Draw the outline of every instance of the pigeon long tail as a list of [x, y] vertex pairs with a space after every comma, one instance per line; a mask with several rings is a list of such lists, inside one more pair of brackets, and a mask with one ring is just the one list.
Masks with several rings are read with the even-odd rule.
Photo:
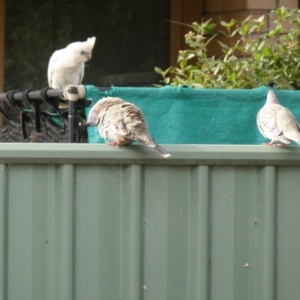
[[164, 149], [160, 146], [154, 142], [155, 146], [153, 147], [149, 146], [149, 148], [153, 149], [153, 151], [154, 151], [160, 155], [165, 158], [171, 157], [171, 155]]

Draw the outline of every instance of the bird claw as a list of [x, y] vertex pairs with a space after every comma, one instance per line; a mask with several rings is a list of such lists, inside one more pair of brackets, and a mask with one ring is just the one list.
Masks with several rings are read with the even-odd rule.
[[107, 146], [108, 145], [119, 147], [119, 144], [115, 141], [113, 142], [106, 142]]
[[274, 146], [283, 147], [286, 145], [284, 143], [280, 143], [276, 144], [275, 142], [271, 142], [269, 143], [264, 143], [261, 145], [266, 146]]

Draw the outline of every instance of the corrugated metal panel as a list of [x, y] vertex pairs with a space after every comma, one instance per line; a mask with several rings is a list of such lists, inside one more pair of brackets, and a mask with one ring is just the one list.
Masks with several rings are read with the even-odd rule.
[[172, 160], [161, 159], [142, 147], [135, 146], [123, 149], [117, 149], [103, 145], [77, 145], [5, 144], [0, 146], [0, 299], [19, 300], [55, 299], [60, 300], [106, 299], [139, 300], [165, 299], [174, 300], [225, 300], [240, 299], [247, 300], [300, 299], [300, 183], [300, 149], [296, 147], [281, 148], [253, 146], [165, 146], [172, 154]]

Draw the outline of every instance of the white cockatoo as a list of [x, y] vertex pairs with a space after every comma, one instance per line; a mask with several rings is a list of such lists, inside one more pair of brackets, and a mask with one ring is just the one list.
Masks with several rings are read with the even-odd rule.
[[49, 61], [48, 70], [48, 81], [49, 87], [56, 88], [61, 88], [67, 85], [78, 85], [82, 82], [84, 75], [84, 64], [92, 58], [92, 51], [97, 37], [92, 37], [83, 42], [75, 42], [70, 44], [65, 48], [55, 51], [51, 57]]

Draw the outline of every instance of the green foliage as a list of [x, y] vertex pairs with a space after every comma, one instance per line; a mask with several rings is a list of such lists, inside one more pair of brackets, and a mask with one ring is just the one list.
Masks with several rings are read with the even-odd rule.
[[[278, 89], [300, 89], [300, 9], [289, 10], [283, 7], [270, 12], [271, 28], [266, 30], [266, 21], [264, 15], [257, 19], [250, 16], [241, 21], [233, 20], [227, 23], [221, 20], [220, 24], [225, 30], [219, 30], [218, 34], [211, 35], [215, 25], [209, 20], [205, 21], [200, 24], [196, 22], [192, 23], [193, 30], [185, 34], [185, 41], [189, 48], [179, 51], [178, 58], [178, 67], [170, 67], [164, 71], [156, 67], [155, 71], [163, 76], [163, 84], [168, 84], [176, 86], [189, 86], [203, 88], [254, 88], [266, 84], [270, 81], [275, 81]], [[208, 52], [208, 46], [212, 41], [216, 41], [223, 54], [219, 57], [209, 57]], [[221, 37], [224, 42], [224, 36], [227, 37], [226, 43], [217, 39]]]

